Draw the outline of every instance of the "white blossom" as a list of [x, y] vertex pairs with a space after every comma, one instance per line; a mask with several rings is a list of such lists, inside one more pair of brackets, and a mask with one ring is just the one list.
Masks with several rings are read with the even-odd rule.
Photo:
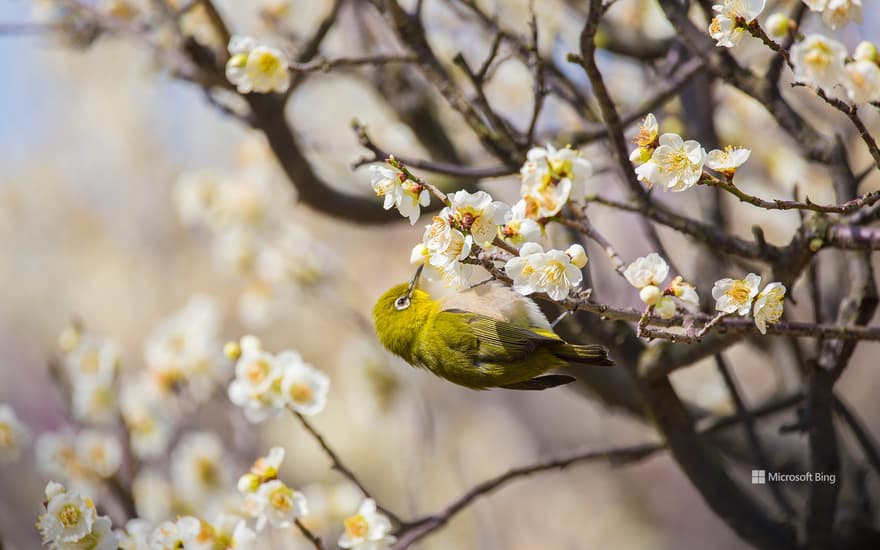
[[329, 376], [323, 372], [304, 362], [300, 356], [294, 352], [286, 352], [279, 355], [278, 360], [283, 373], [281, 382], [282, 386], [281, 390], [287, 403], [294, 411], [307, 416], [315, 415], [323, 409], [326, 403], [330, 382]]
[[257, 490], [261, 484], [276, 478], [281, 464], [285, 455], [285, 451], [283, 447], [272, 447], [266, 457], [259, 457], [253, 464], [249, 472], [241, 477], [237, 484], [238, 490], [243, 493], [253, 492]]
[[866, 103], [880, 100], [880, 68], [875, 61], [855, 61], [846, 64], [844, 67], [844, 84], [848, 96], [851, 101], [855, 103]]
[[235, 377], [228, 390], [230, 400], [235, 404], [243, 408], [246, 416], [251, 422], [260, 422], [278, 413], [283, 402], [283, 397], [280, 390], [280, 381], [283, 373], [275, 356], [260, 349], [247, 349], [242, 345], [242, 354], [235, 367]]
[[520, 200], [511, 208], [506, 217], [504, 225], [500, 229], [503, 238], [514, 245], [521, 245], [526, 242], [533, 242], [537, 241], [541, 238], [542, 230], [540, 225], [535, 221], [526, 215], [526, 210], [527, 204], [525, 200]]
[[164, 520], [171, 515], [172, 508], [173, 490], [167, 479], [157, 470], [149, 468], [143, 468], [134, 478], [132, 482], [132, 493], [138, 517], [156, 523]]
[[579, 244], [574, 244], [567, 248], [565, 252], [571, 260], [571, 263], [580, 269], [584, 268], [588, 262], [588, 257], [583, 246]]
[[624, 272], [624, 276], [629, 283], [634, 287], [638, 289], [642, 289], [649, 286], [658, 286], [666, 279], [669, 269], [667, 262], [657, 253], [651, 253], [646, 256], [638, 258], [627, 267]]
[[851, 21], [861, 24], [863, 16], [862, 0], [804, 0], [804, 2], [813, 12], [821, 12], [824, 23], [834, 30], [844, 26]]
[[193, 505], [199, 506], [224, 489], [229, 479], [229, 475], [225, 462], [226, 451], [220, 438], [212, 432], [196, 432], [184, 435], [171, 454], [171, 479], [175, 490]]
[[636, 168], [636, 173], [640, 181], [646, 182], [648, 186], [659, 185], [670, 191], [683, 191], [690, 188], [698, 182], [702, 174], [703, 165], [707, 155], [705, 149], [696, 141], [692, 140], [684, 141], [678, 134], [666, 133], [659, 137], [659, 145], [653, 152], [649, 161]]
[[673, 317], [677, 309], [677, 307], [673, 299], [669, 296], [663, 296], [654, 304], [654, 312], [660, 317], [666, 319]]
[[440, 279], [449, 287], [460, 288], [469, 282], [472, 270], [472, 266], [460, 262], [469, 256], [474, 244], [474, 237], [470, 234], [465, 235], [462, 231], [452, 226], [455, 219], [452, 209], [447, 207], [440, 211], [433, 219], [432, 224], [426, 226], [426, 231], [423, 237], [423, 246], [413, 250], [411, 257], [413, 263], [425, 265], [431, 269], [423, 274], [430, 280]]
[[76, 419], [90, 424], [106, 426], [110, 425], [117, 419], [118, 405], [116, 394], [116, 388], [112, 384], [96, 378], [85, 378], [72, 385], [72, 404], [73, 414]]
[[853, 53], [853, 59], [857, 61], [865, 61], [878, 62], [878, 49], [876, 45], [868, 41], [861, 41], [856, 47]]
[[711, 169], [727, 176], [732, 177], [738, 168], [747, 161], [750, 155], [751, 151], [748, 149], [740, 147], [735, 147], [728, 145], [722, 150], [716, 149], [709, 152], [706, 158], [706, 166]]
[[568, 200], [582, 200], [586, 192], [586, 180], [592, 173], [592, 164], [581, 156], [579, 152], [568, 147], [557, 149], [548, 144], [546, 148], [534, 147], [527, 154], [527, 160], [521, 168], [520, 173], [522, 183], [520, 193], [526, 204], [526, 215], [533, 219], [552, 216], [558, 213]]
[[45, 513], [40, 516], [38, 525], [45, 544], [57, 545], [63, 543], [70, 543], [78, 541], [90, 533], [97, 517], [94, 505], [90, 500], [84, 498], [76, 492], [63, 490], [55, 484], [50, 492], [48, 485], [46, 493], [53, 495], [47, 502]]
[[174, 521], [165, 521], [156, 528], [151, 535], [150, 540], [150, 546], [151, 550], [179, 550], [183, 549], [188, 550], [192, 548], [196, 550], [202, 550], [203, 545], [199, 544], [199, 537], [202, 530], [202, 524], [197, 518], [190, 516], [183, 516]]
[[573, 264], [571, 259], [565, 252], [557, 250], [544, 251], [538, 243], [526, 243], [521, 247], [519, 256], [508, 260], [505, 266], [505, 272], [513, 279], [513, 289], [522, 294], [527, 295], [537, 292], [545, 292], [554, 300], [562, 300], [566, 298], [572, 288], [580, 283], [582, 279], [582, 274], [579, 268]]
[[639, 131], [633, 141], [638, 147], [631, 153], [630, 158], [631, 162], [638, 164], [642, 164], [650, 160], [653, 152], [657, 145], [659, 127], [657, 119], [652, 113], [648, 113], [640, 124]]
[[117, 439], [113, 435], [95, 430], [83, 430], [76, 435], [75, 448], [79, 462], [90, 471], [102, 478], [112, 477], [120, 467], [122, 459], [122, 449]]
[[847, 55], [847, 51], [844, 45], [834, 40], [818, 34], [812, 34], [791, 47], [791, 57], [794, 67], [794, 74], [795, 78], [807, 84], [813, 85], [827, 92], [842, 81], [845, 60]]
[[131, 448], [137, 458], [153, 458], [165, 452], [173, 434], [173, 419], [167, 403], [163, 398], [163, 389], [159, 388], [153, 378], [144, 373], [126, 381], [121, 390], [120, 405], [122, 415], [129, 433]]
[[120, 361], [120, 352], [117, 344], [110, 340], [100, 338], [87, 334], [80, 334], [77, 339], [75, 347], [66, 355], [64, 362], [68, 375], [74, 385], [82, 381], [89, 380], [109, 384], [113, 379]]
[[419, 183], [409, 180], [403, 172], [381, 165], [370, 165], [372, 187], [378, 196], [384, 197], [384, 209], [388, 210], [395, 206], [402, 216], [410, 220], [411, 225], [415, 224], [420, 216], [421, 208], [430, 205], [430, 195], [428, 189]]
[[224, 550], [250, 550], [256, 548], [256, 534], [241, 517], [229, 514], [222, 513], [217, 516], [212, 523], [213, 531], [213, 548], [220, 548]]
[[699, 307], [699, 298], [695, 288], [692, 284], [683, 281], [682, 276], [676, 276], [671, 282], [668, 287], [668, 290], [677, 298], [687, 306], [695, 307]]
[[267, 522], [275, 527], [288, 527], [293, 524], [294, 520], [307, 514], [308, 508], [304, 495], [288, 487], [279, 480], [275, 479], [261, 484], [255, 493], [247, 493], [245, 506], [250, 515], [257, 518], [257, 529], [261, 531]]
[[220, 323], [219, 307], [215, 299], [207, 295], [197, 294], [191, 297], [184, 307], [163, 320], [151, 331], [146, 340], [144, 353], [146, 366], [163, 388], [171, 389], [176, 384], [183, 384], [192, 396], [200, 401], [209, 397], [217, 382], [225, 373], [225, 362], [218, 352], [220, 345], [219, 335]]
[[639, 297], [643, 303], [654, 308], [654, 313], [663, 318], [671, 318], [677, 311], [676, 298], [689, 308], [697, 306], [699, 302], [697, 294], [693, 286], [683, 281], [681, 276], [676, 276], [664, 290], [660, 288], [668, 275], [669, 267], [666, 261], [657, 253], [651, 253], [646, 256], [638, 258], [624, 269], [624, 276], [631, 285], [639, 290]]
[[338, 545], [344, 549], [367, 550], [386, 550], [397, 540], [390, 534], [391, 528], [391, 523], [388, 517], [378, 511], [374, 500], [368, 498], [363, 501], [356, 514], [345, 519], [343, 523], [345, 529], [338, 541]]
[[461, 189], [450, 197], [452, 215], [458, 227], [467, 232], [473, 237], [474, 242], [482, 246], [492, 242], [498, 231], [498, 226], [502, 225], [510, 210], [509, 206], [499, 201], [493, 201], [491, 195], [484, 191], [479, 191], [472, 193]]
[[10, 462], [16, 460], [26, 446], [30, 438], [29, 432], [24, 425], [18, 418], [11, 406], [0, 403], [0, 462]]
[[281, 93], [286, 92], [290, 85], [289, 62], [285, 54], [276, 48], [257, 44], [256, 40], [250, 37], [236, 35], [231, 38], [228, 47], [230, 57], [226, 65], [226, 76], [229, 81], [236, 86], [239, 93], [245, 94], [253, 92], [262, 93], [276, 92]]
[[771, 282], [759, 293], [755, 301], [754, 310], [754, 320], [757, 327], [761, 334], [766, 334], [766, 328], [768, 324], [772, 324], [777, 322], [781, 319], [783, 312], [784, 297], [786, 292], [786, 287], [778, 282]]
[[709, 27], [709, 35], [717, 41], [717, 45], [730, 48], [738, 44], [745, 30], [736, 22], [740, 18], [749, 24], [764, 10], [765, 0], [724, 0], [719, 4], [714, 4], [713, 9], [717, 14], [712, 20]]
[[791, 19], [786, 14], [777, 12], [770, 15], [765, 22], [765, 26], [767, 33], [769, 36], [778, 40], [783, 38], [788, 35], [791, 23]]
[[149, 521], [139, 518], [134, 518], [127, 521], [125, 529], [117, 531], [119, 550], [151, 550], [149, 544], [150, 539], [153, 529], [152, 525]]
[[758, 293], [761, 277], [753, 273], [749, 273], [744, 279], [736, 280], [729, 278], [722, 279], [713, 284], [712, 295], [716, 302], [716, 310], [729, 314], [736, 313], [741, 316], [745, 316], [749, 314], [754, 299]]
[[49, 476], [61, 478], [68, 481], [83, 476], [83, 469], [78, 459], [72, 434], [68, 432], [48, 432], [39, 435], [36, 440], [35, 447], [36, 463], [41, 472]]

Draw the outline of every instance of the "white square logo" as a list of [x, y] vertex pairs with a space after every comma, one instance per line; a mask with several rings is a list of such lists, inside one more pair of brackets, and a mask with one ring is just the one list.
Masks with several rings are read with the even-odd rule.
[[766, 474], [765, 470], [751, 470], [751, 480], [752, 484], [766, 484]]

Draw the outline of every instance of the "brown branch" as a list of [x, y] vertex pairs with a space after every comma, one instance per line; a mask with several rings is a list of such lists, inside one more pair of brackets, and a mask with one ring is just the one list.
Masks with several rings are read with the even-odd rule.
[[[753, 545], [764, 548], [785, 549], [796, 547], [796, 533], [790, 525], [772, 519], [758, 502], [730, 477], [717, 451], [704, 440], [694, 426], [694, 420], [674, 390], [668, 377], [644, 378], [637, 372], [631, 372], [638, 384], [647, 404], [648, 412], [665, 441], [675, 460], [708, 505], [728, 526], [742, 538]], [[674, 348], [687, 355], [695, 346], [679, 346], [672, 344], [663, 344], [662, 346], [648, 347], [644, 353], [656, 353], [656, 347]]]
[[309, 529], [297, 518], [293, 521], [298, 529], [309, 542], [313, 545], [316, 550], [324, 550], [324, 546], [320, 537], [316, 535]]
[[[480, 179], [506, 176], [517, 172], [517, 170], [506, 166], [487, 167], [483, 168], [459, 166], [455, 164], [438, 162], [402, 156], [395, 154], [393, 156], [404, 164], [413, 168], [456, 177]], [[373, 156], [360, 159], [354, 163], [354, 167], [358, 167], [375, 162], [383, 162], [393, 154], [377, 146], [369, 135], [365, 126], [355, 119], [352, 123], [352, 128], [356, 134], [360, 145], [372, 152]]]
[[419, 67], [423, 75], [440, 93], [452, 108], [462, 116], [487, 150], [502, 162], [512, 168], [520, 166], [521, 160], [517, 145], [509, 139], [507, 135], [494, 131], [487, 126], [474, 106], [456, 84], [444, 66], [435, 55], [427, 39], [427, 34], [420, 19], [409, 13], [395, 0], [384, 0], [383, 10], [398, 39], [412, 51], [420, 60]]
[[356, 57], [340, 57], [328, 59], [322, 58], [318, 58], [313, 61], [305, 63], [291, 62], [290, 67], [291, 71], [296, 73], [317, 72], [321, 71], [326, 72], [338, 67], [346, 67], [370, 65], [406, 64], [419, 62], [418, 58], [412, 55], [387, 53], [388, 54], [378, 54]]
[[805, 87], [811, 90], [828, 104], [834, 107], [839, 111], [848, 117], [859, 133], [859, 137], [863, 140], [876, 166], [880, 169], [880, 150], [876, 141], [858, 115], [858, 107], [855, 105], [850, 105], [844, 101], [836, 98], [830, 97], [821, 89], [811, 87], [805, 83], [795, 82], [790, 85], [793, 87]]
[[644, 443], [642, 444], [597, 451], [591, 450], [577, 452], [551, 459], [528, 466], [513, 469], [474, 486], [435, 514], [421, 518], [406, 525], [398, 534], [398, 542], [393, 546], [393, 550], [404, 550], [428, 535], [442, 527], [453, 517], [479, 498], [487, 495], [511, 481], [544, 471], [566, 468], [575, 464], [608, 460], [614, 463], [628, 463], [648, 456], [662, 449], [663, 445], [659, 443]]
[[856, 414], [841, 397], [835, 394], [833, 397], [833, 406], [835, 411], [848, 427], [859, 444], [868, 463], [872, 466], [876, 473], [880, 474], [880, 448], [868, 429], [864, 425], [860, 420]]
[[880, 228], [876, 227], [871, 227], [848, 225], [835, 225], [829, 228], [827, 242], [823, 243], [826, 246], [836, 248], [852, 250], [880, 250]]
[[788, 51], [784, 46], [777, 43], [770, 38], [761, 27], [757, 19], [755, 19], [750, 22], [746, 22], [744, 18], [738, 17], [737, 22], [738, 26], [748, 31], [751, 35], [760, 40], [770, 49], [780, 55], [783, 59], [786, 65], [793, 69], [793, 65]]
[[647, 193], [638, 180], [629, 159], [629, 153], [623, 129], [623, 124], [597, 65], [595, 59], [596, 45], [595, 36], [598, 30], [599, 19], [602, 11], [600, 0], [591, 0], [589, 13], [580, 37], [580, 56], [570, 55], [569, 60], [578, 64], [583, 68], [589, 79], [608, 131], [612, 151], [628, 185], [630, 196], [640, 204], [648, 203]]
[[609, 241], [601, 234], [589, 220], [584, 213], [576, 213], [579, 219], [570, 219], [562, 217], [555, 217], [551, 220], [576, 230], [588, 237], [601, 247], [607, 256], [614, 270], [622, 276], [626, 268], [626, 264], [621, 258]]
[[[333, 469], [337, 471], [344, 477], [353, 483], [362, 493], [366, 497], [370, 497], [371, 493], [365, 487], [355, 474], [344, 463], [323, 437], [312, 425], [305, 417], [291, 408], [290, 410], [306, 430], [318, 444], [331, 461]], [[401, 524], [401, 521], [396, 514], [384, 508], [380, 507], [378, 508], [394, 522]]]
[[737, 197], [739, 200], [767, 210], [808, 210], [821, 213], [828, 213], [847, 214], [855, 212], [865, 207], [870, 206], [880, 201], [880, 191], [874, 191], [838, 205], [822, 205], [811, 202], [807, 196], [804, 202], [777, 199], [767, 200], [748, 194], [737, 187], [732, 180], [728, 180], [724, 178], [718, 178], [704, 173], [704, 177], [700, 180], [701, 184], [713, 186], [723, 190]]
[[[693, 77], [703, 69], [704, 63], [702, 59], [692, 58], [682, 65], [678, 70], [669, 80], [652, 87], [656, 92], [636, 106], [631, 108], [629, 112], [621, 117], [621, 123], [625, 127], [640, 121], [648, 114], [656, 110], [675, 97], [680, 91]], [[587, 124], [585, 129], [578, 130], [562, 136], [559, 141], [577, 146], [586, 144], [607, 137], [609, 133], [608, 127], [603, 124]]]
[[653, 221], [676, 230], [719, 250], [738, 256], [746, 258], [767, 261], [781, 254], [781, 249], [769, 245], [761, 246], [755, 242], [750, 242], [729, 234], [713, 225], [672, 212], [664, 206], [654, 202], [646, 207], [635, 203], [618, 201], [595, 194], [585, 197], [586, 202], [594, 202], [609, 207], [639, 214]]
[[[773, 471], [766, 449], [757, 434], [755, 420], [745, 403], [731, 369], [727, 364], [722, 353], [717, 353], [714, 360], [736, 409], [736, 415], [739, 419], [744, 432], [754, 453], [757, 464], [760, 468], [766, 471]], [[791, 520], [795, 515], [794, 508], [785, 495], [780, 486], [774, 483], [768, 483], [768, 488], [777, 505], [787, 518]]]

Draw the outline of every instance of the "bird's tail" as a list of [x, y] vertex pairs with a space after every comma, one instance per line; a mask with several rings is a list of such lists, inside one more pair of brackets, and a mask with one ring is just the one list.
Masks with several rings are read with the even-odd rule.
[[609, 366], [615, 364], [608, 356], [608, 350], [604, 347], [600, 345], [580, 345], [566, 344], [555, 349], [553, 354], [558, 357], [571, 362], [592, 365]]

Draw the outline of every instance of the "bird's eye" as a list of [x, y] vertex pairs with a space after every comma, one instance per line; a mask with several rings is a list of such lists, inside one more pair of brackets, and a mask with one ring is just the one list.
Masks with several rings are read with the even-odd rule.
[[400, 311], [407, 309], [410, 305], [410, 298], [407, 296], [400, 296], [395, 302], [395, 308]]

